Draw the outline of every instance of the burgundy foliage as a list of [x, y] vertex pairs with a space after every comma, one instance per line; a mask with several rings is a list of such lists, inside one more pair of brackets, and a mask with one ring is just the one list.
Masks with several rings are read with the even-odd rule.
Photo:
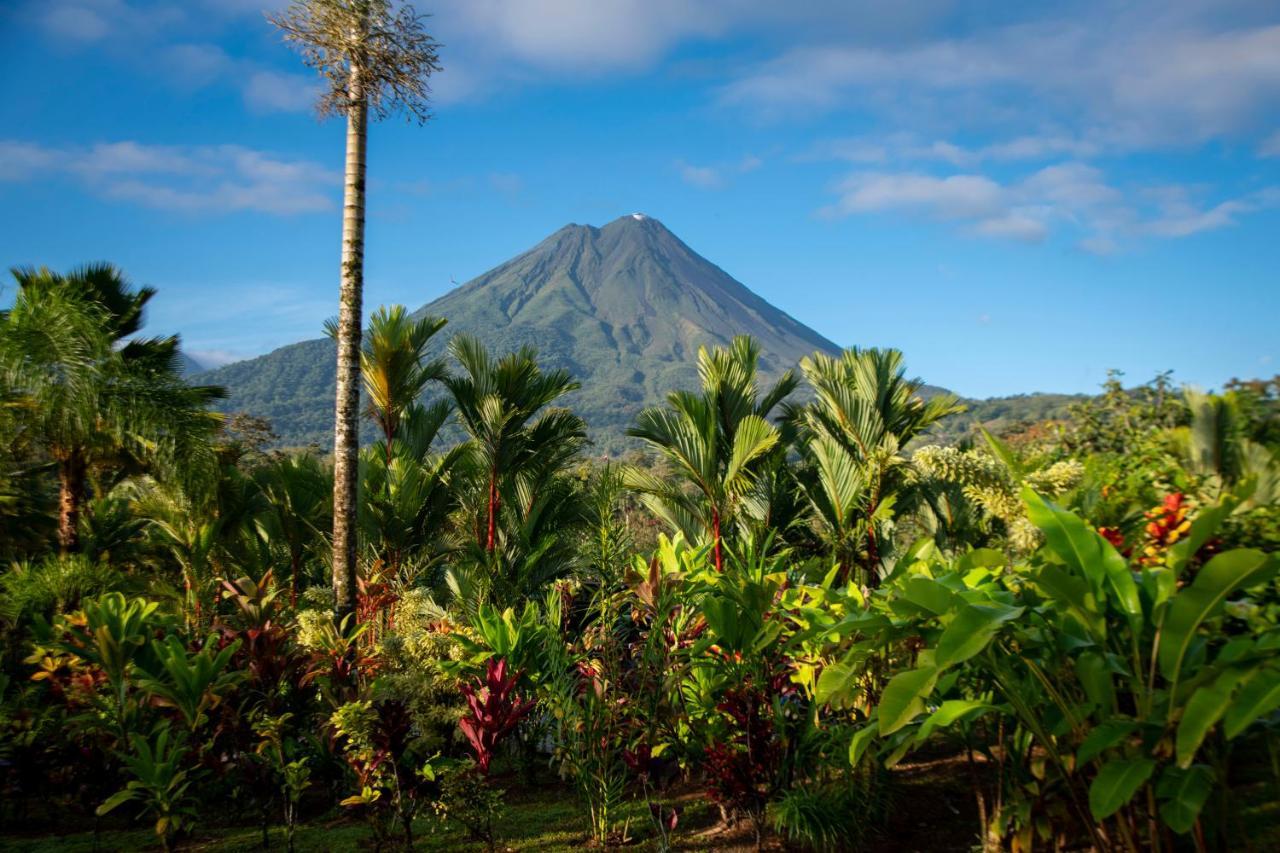
[[475, 752], [479, 769], [486, 775], [497, 746], [535, 706], [536, 701], [523, 699], [514, 692], [520, 673], [508, 673], [506, 661], [489, 659], [484, 679], [477, 679], [475, 686], [464, 683], [460, 688], [469, 706], [469, 713], [459, 720], [459, 727]]

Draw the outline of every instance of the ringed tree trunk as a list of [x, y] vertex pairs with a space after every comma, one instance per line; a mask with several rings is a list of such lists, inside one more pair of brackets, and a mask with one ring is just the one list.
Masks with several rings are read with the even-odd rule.
[[368, 100], [359, 63], [353, 63], [349, 83], [350, 103], [347, 110], [347, 129], [339, 316], [338, 323], [334, 461], [333, 578], [336, 617], [339, 621], [356, 611], [357, 543], [356, 518], [358, 494], [358, 446], [363, 263], [365, 212], [365, 190]]
[[82, 452], [73, 449], [58, 465], [59, 481], [59, 518], [58, 531], [60, 554], [65, 555], [79, 552], [80, 546], [78, 526], [81, 510], [85, 497], [85, 481], [87, 464]]

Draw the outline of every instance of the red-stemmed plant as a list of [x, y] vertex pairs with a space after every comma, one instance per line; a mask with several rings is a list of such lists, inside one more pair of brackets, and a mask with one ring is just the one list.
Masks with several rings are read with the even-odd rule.
[[476, 754], [477, 766], [487, 776], [492, 758], [498, 745], [535, 706], [536, 701], [523, 699], [514, 692], [520, 673], [508, 673], [506, 659], [489, 659], [484, 679], [477, 679], [475, 685], [463, 683], [460, 688], [469, 706], [469, 713], [460, 719], [459, 726]]

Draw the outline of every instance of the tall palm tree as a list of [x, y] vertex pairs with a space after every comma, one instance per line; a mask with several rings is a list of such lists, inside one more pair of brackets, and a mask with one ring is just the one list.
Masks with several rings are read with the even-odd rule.
[[295, 0], [283, 13], [267, 16], [284, 33], [285, 40], [299, 50], [304, 62], [322, 75], [327, 85], [317, 106], [321, 115], [344, 115], [347, 129], [339, 314], [337, 328], [337, 366], [335, 415], [333, 569], [336, 614], [339, 620], [355, 611], [357, 545], [356, 529], [359, 465], [359, 377], [361, 342], [367, 127], [370, 110], [377, 119], [402, 112], [423, 124], [428, 118], [429, 77], [440, 69], [436, 42], [423, 29], [423, 20], [410, 5], [393, 6], [392, 0]]
[[698, 357], [701, 393], [677, 391], [668, 395], [666, 408], [653, 407], [643, 410], [627, 434], [642, 439], [669, 461], [684, 483], [665, 481], [637, 468], [626, 472], [627, 486], [641, 492], [650, 509], [685, 534], [710, 541], [716, 570], [723, 570], [723, 539], [725, 528], [734, 521], [755, 484], [760, 463], [779, 443], [780, 431], [766, 418], [796, 388], [796, 380], [790, 370], [762, 397], [757, 382], [760, 349], [749, 337], [738, 336], [728, 348], [700, 349]]
[[847, 576], [864, 543], [866, 552], [866, 584], [878, 583], [882, 532], [891, 519], [894, 505], [907, 481], [906, 459], [901, 452], [907, 443], [942, 418], [964, 409], [951, 395], [937, 395], [926, 401], [921, 395], [922, 381], [906, 378], [901, 351], [850, 348], [838, 358], [818, 353], [801, 361], [801, 371], [815, 392], [814, 401], [792, 413], [802, 429], [801, 447], [810, 473], [800, 479], [820, 525], [826, 532], [831, 550]]
[[579, 386], [565, 370], [543, 371], [537, 362], [535, 350], [528, 347], [495, 360], [477, 339], [461, 334], [452, 341], [449, 349], [464, 373], [443, 380], [452, 396], [460, 422], [468, 434], [473, 462], [479, 472], [484, 498], [483, 530], [476, 534], [486, 553], [493, 554], [497, 545], [498, 525], [504, 495], [518, 500], [517, 491], [522, 488], [527, 499], [537, 495], [536, 486], [561, 470], [578, 452], [585, 440], [585, 422], [567, 410], [547, 407]]
[[190, 483], [211, 483], [217, 465], [211, 442], [222, 419], [207, 409], [208, 403], [224, 395], [220, 388], [189, 386], [178, 373], [178, 337], [124, 340], [142, 327], [143, 307], [154, 291], [145, 288], [135, 291], [119, 271], [105, 264], [77, 269], [64, 276], [45, 269], [12, 271], [19, 286], [13, 308], [0, 314], [0, 384], [5, 398], [56, 465], [59, 487], [58, 539], [63, 554], [79, 550], [79, 518], [88, 493], [89, 466], [102, 459], [117, 459], [122, 452], [144, 466], [182, 476]]

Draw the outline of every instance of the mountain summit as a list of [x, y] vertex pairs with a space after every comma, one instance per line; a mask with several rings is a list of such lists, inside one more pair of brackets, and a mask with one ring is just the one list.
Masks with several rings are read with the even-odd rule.
[[[477, 336], [493, 350], [503, 351], [530, 344], [547, 365], [568, 368], [583, 386], [565, 401], [583, 416], [602, 446], [615, 445], [642, 407], [660, 401], [668, 390], [695, 387], [697, 348], [725, 344], [736, 334], [749, 334], [761, 344], [764, 375], [774, 377], [813, 351], [838, 352], [838, 346], [773, 306], [687, 246], [657, 219], [635, 212], [600, 227], [572, 224], [559, 229], [534, 247], [415, 311], [448, 319], [441, 340], [464, 331]], [[321, 339], [288, 346], [256, 359], [227, 366], [200, 376], [200, 381], [225, 385], [231, 393], [225, 408], [268, 417], [286, 441], [326, 441], [332, 413], [334, 362], [332, 341]]]

